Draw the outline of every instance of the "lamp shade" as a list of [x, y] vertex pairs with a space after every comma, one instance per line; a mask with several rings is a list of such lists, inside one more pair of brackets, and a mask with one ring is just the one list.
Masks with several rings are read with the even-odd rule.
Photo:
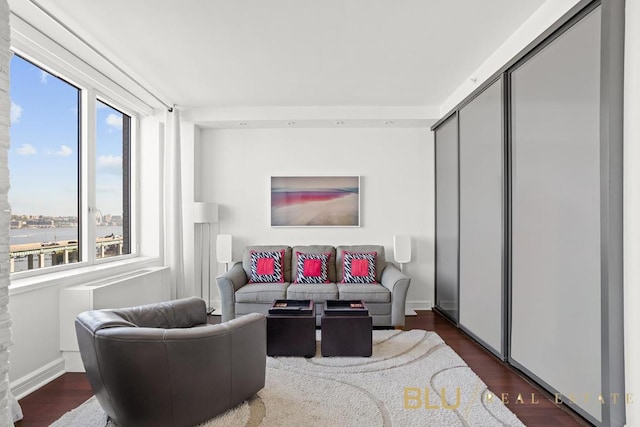
[[216, 255], [218, 263], [228, 263], [232, 261], [232, 236], [228, 234], [220, 234], [217, 236], [216, 249]]
[[407, 263], [411, 261], [411, 237], [407, 235], [394, 235], [394, 258], [396, 262], [401, 263]]
[[214, 223], [218, 222], [218, 204], [214, 203], [204, 202], [194, 202], [194, 223]]

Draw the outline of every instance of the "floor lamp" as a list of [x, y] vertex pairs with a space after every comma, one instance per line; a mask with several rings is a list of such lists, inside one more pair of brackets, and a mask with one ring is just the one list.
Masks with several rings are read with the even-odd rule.
[[[206, 235], [207, 244], [207, 253], [206, 251], [208, 267], [207, 269], [208, 277], [207, 286], [208, 290], [207, 309], [207, 314], [210, 314], [215, 310], [210, 307], [211, 287], [211, 223], [218, 223], [218, 205], [214, 203], [202, 202], [196, 202], [194, 205], [194, 223], [201, 224], [200, 231], [201, 235], [200, 244], [200, 296], [203, 297], [203, 290], [202, 286], [204, 282], [204, 240]], [[206, 228], [207, 232], [205, 236], [205, 224], [208, 226]]]
[[232, 260], [232, 236], [228, 234], [219, 234], [217, 237], [217, 241], [216, 250], [217, 262], [225, 264], [225, 272], [228, 271], [228, 265]]

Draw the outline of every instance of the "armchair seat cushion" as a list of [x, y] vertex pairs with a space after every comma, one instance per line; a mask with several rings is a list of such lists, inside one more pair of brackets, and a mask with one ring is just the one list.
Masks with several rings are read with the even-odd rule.
[[376, 302], [387, 303], [391, 302], [391, 292], [383, 286], [379, 284], [338, 284], [339, 300], [361, 300], [365, 302]]
[[252, 283], [244, 286], [237, 291], [235, 296], [236, 298], [236, 302], [243, 303], [270, 303], [277, 299], [285, 299], [287, 294], [287, 288], [289, 287], [289, 283]]
[[312, 300], [317, 303], [323, 302], [329, 300], [338, 299], [338, 286], [334, 283], [324, 283], [320, 284], [293, 284], [287, 288], [287, 299], [298, 300]]

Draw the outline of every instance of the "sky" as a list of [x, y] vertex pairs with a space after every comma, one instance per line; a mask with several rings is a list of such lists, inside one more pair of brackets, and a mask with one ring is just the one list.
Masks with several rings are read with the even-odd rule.
[[[15, 54], [11, 61], [11, 117], [9, 163], [11, 186], [9, 193], [9, 201], [12, 207], [12, 215], [78, 216], [79, 180], [78, 176], [79, 140], [78, 114], [80, 93], [79, 89], [26, 61]], [[104, 214], [122, 215], [122, 113], [98, 101], [97, 106], [96, 145], [96, 207]]]

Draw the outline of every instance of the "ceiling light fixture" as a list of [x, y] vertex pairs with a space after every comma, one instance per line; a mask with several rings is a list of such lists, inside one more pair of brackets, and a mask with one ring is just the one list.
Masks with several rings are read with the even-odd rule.
[[338, 125], [341, 125], [345, 123], [342, 121], [336, 121], [337, 126]]
[[390, 120], [388, 120], [383, 123], [386, 125], [392, 125], [394, 122]]
[[245, 122], [239, 122], [239, 125], [241, 126], [245, 126], [249, 123]]
[[291, 126], [291, 125], [295, 125], [295, 122], [293, 121], [289, 121], [287, 124]]

